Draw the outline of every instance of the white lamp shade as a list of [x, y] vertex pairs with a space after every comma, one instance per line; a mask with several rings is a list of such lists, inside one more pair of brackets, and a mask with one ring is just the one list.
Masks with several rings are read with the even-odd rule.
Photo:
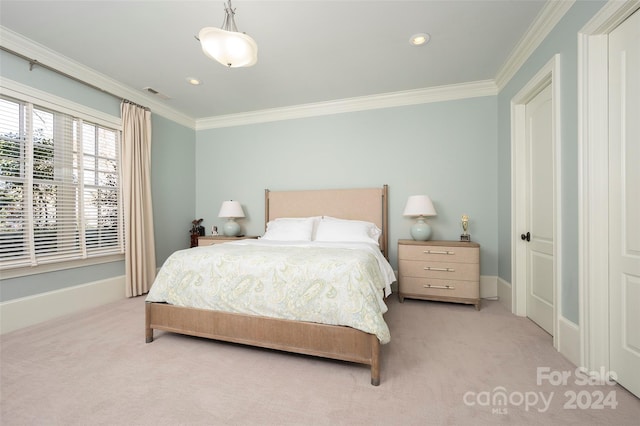
[[403, 215], [412, 217], [427, 216], [436, 216], [437, 214], [435, 209], [431, 200], [428, 196], [424, 195], [415, 195], [409, 197], [405, 207]]
[[231, 201], [224, 201], [219, 212], [218, 217], [225, 218], [244, 218], [245, 216], [241, 205], [238, 201], [234, 201], [230, 200]]
[[249, 36], [241, 32], [229, 31], [218, 28], [210, 27], [206, 27], [199, 31], [198, 37], [201, 43], [204, 54], [224, 65], [230, 67], [246, 67], [254, 65], [257, 61], [257, 54], [258, 48], [256, 42]]

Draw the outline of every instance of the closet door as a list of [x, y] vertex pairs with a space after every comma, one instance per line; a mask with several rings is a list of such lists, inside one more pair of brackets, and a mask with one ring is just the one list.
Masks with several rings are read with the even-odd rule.
[[609, 247], [610, 370], [616, 373], [620, 384], [640, 397], [640, 165], [640, 77], [640, 10], [636, 12], [611, 33], [609, 39]]

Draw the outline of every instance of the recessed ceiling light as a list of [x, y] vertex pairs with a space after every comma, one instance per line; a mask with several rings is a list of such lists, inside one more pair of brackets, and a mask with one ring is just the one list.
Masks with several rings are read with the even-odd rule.
[[190, 77], [189, 77], [186, 79], [189, 84], [194, 85], [196, 86], [201, 84], [201, 81], [196, 78]]
[[418, 46], [423, 45], [429, 42], [430, 38], [430, 35], [426, 33], [419, 33], [414, 35], [409, 39], [409, 43], [414, 46]]

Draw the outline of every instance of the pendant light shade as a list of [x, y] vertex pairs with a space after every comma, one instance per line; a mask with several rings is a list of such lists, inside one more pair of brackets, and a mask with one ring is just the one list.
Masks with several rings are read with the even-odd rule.
[[221, 28], [207, 27], [201, 29], [198, 35], [202, 48], [205, 55], [228, 67], [246, 67], [254, 65], [257, 61], [257, 54], [258, 48], [256, 43], [251, 37], [244, 33], [238, 32], [234, 18], [235, 11], [231, 6], [231, 0], [225, 6], [225, 19]]
[[205, 27], [199, 33], [199, 37], [202, 47], [203, 52], [209, 57], [228, 67], [246, 67], [254, 65], [257, 61], [257, 45], [253, 39], [247, 35], [239, 32], [226, 31], [222, 29], [211, 27]]

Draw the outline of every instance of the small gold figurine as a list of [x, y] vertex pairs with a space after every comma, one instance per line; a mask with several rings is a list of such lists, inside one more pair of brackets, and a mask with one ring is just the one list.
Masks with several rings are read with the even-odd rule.
[[463, 234], [461, 234], [460, 241], [470, 241], [470, 236], [468, 233], [469, 218], [468, 215], [464, 214], [461, 218], [461, 222], [463, 230]]

